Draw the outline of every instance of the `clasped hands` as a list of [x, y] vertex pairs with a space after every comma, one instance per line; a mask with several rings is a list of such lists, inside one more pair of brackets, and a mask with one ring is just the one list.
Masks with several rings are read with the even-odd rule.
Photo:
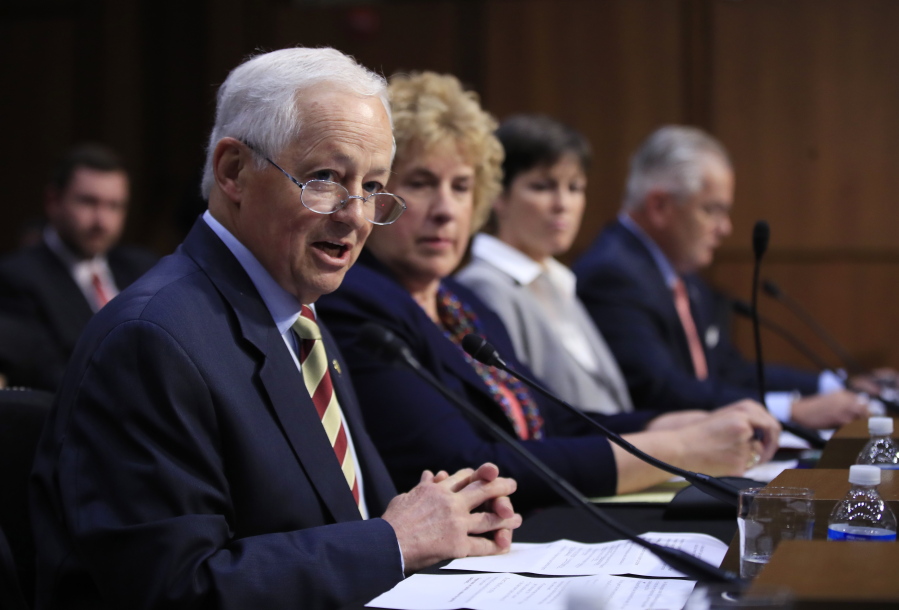
[[418, 485], [408, 492], [397, 496], [390, 502], [383, 516], [395, 531], [404, 560], [406, 573], [411, 573], [445, 559], [498, 554], [508, 552], [512, 539], [512, 530], [520, 526], [522, 519], [514, 510], [509, 496], [517, 487], [515, 480], [499, 476], [499, 470], [494, 464], [487, 463], [476, 469], [463, 469], [451, 475], [442, 470], [435, 475], [429, 471], [424, 472]]

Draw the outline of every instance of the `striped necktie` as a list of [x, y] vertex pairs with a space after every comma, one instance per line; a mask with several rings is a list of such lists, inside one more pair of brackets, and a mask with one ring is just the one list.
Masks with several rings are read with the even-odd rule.
[[350, 450], [339, 404], [333, 388], [328, 366], [328, 359], [319, 328], [312, 310], [304, 305], [299, 317], [292, 327], [300, 339], [300, 363], [306, 387], [318, 413], [350, 489], [358, 507], [360, 500], [359, 486], [356, 477], [355, 464]]

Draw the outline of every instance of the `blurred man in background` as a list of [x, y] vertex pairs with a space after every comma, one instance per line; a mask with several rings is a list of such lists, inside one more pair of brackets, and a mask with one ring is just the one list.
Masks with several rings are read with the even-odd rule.
[[156, 257], [140, 249], [118, 246], [126, 220], [129, 196], [129, 179], [124, 167], [115, 152], [97, 144], [82, 144], [70, 150], [54, 169], [46, 192], [45, 211], [47, 222], [39, 243], [22, 249], [0, 261], [0, 316], [9, 330], [2, 335], [4, 353], [0, 353], [0, 368], [11, 385], [25, 385], [55, 390], [78, 338], [90, 317], [155, 263]]
[[[734, 172], [727, 152], [718, 140], [696, 128], [668, 125], [652, 133], [633, 156], [622, 209], [617, 221], [608, 226], [574, 267], [577, 278], [577, 292], [606, 339], [624, 373], [635, 407], [675, 410], [715, 407], [758, 395], [754, 363], [745, 360], [721, 330], [716, 314], [720, 300], [696, 273], [712, 263], [714, 252], [732, 231], [730, 216], [733, 204]], [[842, 380], [830, 371], [816, 373], [770, 364], [766, 369], [768, 407], [777, 418], [817, 429], [834, 428], [869, 414], [866, 399], [843, 388]]]

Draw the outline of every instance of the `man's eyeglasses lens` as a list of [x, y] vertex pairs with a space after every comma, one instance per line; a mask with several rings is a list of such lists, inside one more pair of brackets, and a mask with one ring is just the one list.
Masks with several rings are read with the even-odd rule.
[[[311, 180], [304, 184], [301, 196], [303, 205], [314, 212], [327, 214], [335, 212], [343, 207], [343, 202], [349, 199], [350, 195], [346, 188], [335, 182], [320, 180]], [[405, 209], [405, 205], [396, 196], [386, 193], [376, 193], [363, 200], [363, 213], [365, 218], [377, 224], [389, 224], [396, 220]]]
[[351, 196], [346, 188], [338, 183], [326, 180], [310, 180], [303, 184], [269, 158], [265, 157], [266, 161], [276, 168], [301, 189], [301, 201], [304, 206], [311, 211], [322, 214], [331, 214], [345, 207], [351, 199], [358, 199], [362, 202], [363, 216], [373, 224], [384, 225], [390, 224], [397, 220], [407, 207], [402, 198], [389, 193], [373, 193], [367, 197]]

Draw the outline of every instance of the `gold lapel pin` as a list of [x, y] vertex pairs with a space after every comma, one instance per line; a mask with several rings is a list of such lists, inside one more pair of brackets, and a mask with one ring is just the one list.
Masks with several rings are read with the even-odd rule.
[[339, 374], [342, 374], [341, 368], [338, 361], [336, 359], [332, 359], [332, 366], [335, 371]]

